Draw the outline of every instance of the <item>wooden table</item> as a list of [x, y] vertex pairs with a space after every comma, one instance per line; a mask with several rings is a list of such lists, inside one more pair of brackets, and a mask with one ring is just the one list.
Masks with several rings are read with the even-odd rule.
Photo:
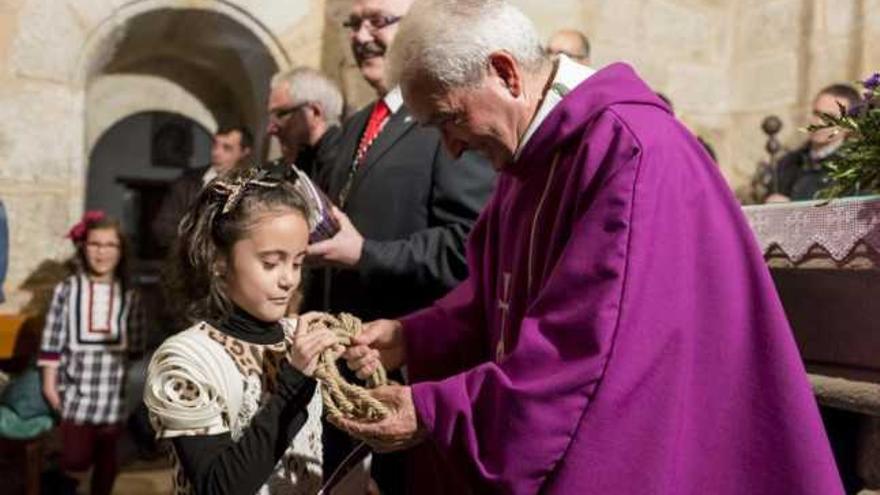
[[858, 474], [871, 488], [880, 488], [880, 196], [821, 202], [808, 202], [743, 207], [755, 234], [771, 272], [818, 401], [824, 405], [864, 415]]

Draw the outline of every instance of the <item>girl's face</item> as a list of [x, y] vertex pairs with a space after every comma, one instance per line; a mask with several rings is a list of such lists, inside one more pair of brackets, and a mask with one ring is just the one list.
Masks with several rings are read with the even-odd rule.
[[299, 211], [286, 210], [261, 213], [244, 238], [236, 242], [232, 247], [225, 276], [228, 297], [237, 305], [259, 320], [273, 322], [285, 316], [290, 301], [300, 283], [302, 265], [308, 241], [308, 225], [303, 215]]
[[121, 257], [121, 241], [117, 231], [113, 228], [95, 228], [88, 231], [84, 247], [88, 271], [93, 278], [106, 281], [112, 279]]

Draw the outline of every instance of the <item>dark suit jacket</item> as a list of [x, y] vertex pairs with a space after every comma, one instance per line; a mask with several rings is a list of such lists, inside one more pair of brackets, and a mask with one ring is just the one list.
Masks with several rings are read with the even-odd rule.
[[326, 190], [327, 184], [327, 177], [339, 155], [342, 132], [339, 125], [334, 125], [329, 127], [313, 148], [308, 148], [302, 151], [297, 158], [295, 163], [298, 168], [304, 172], [320, 187]]
[[176, 238], [179, 223], [202, 189], [203, 185], [203, 176], [208, 171], [209, 165], [199, 168], [186, 170], [172, 185], [157, 215], [152, 224], [153, 233], [160, 248], [167, 251]]
[[[488, 162], [469, 153], [456, 161], [443, 149], [439, 131], [419, 126], [404, 106], [392, 116], [365, 156], [363, 164], [357, 169], [343, 209], [365, 239], [361, 260], [357, 269], [333, 269], [323, 274], [313, 272], [306, 296], [306, 308], [350, 312], [366, 320], [382, 317], [397, 317], [426, 306], [445, 294], [467, 276], [464, 241], [494, 187], [495, 174]], [[340, 192], [346, 182], [361, 137], [374, 103], [354, 114], [344, 126], [338, 157], [327, 177], [327, 195], [338, 205]]]

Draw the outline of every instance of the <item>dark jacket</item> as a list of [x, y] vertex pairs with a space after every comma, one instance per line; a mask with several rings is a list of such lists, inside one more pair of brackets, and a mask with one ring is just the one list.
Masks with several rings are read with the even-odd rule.
[[328, 175], [339, 155], [340, 143], [342, 135], [342, 131], [340, 125], [331, 125], [326, 131], [314, 147], [307, 148], [300, 153], [295, 163], [297, 167], [304, 172], [320, 187], [326, 189]]
[[152, 224], [153, 233], [159, 247], [164, 251], [168, 249], [176, 238], [179, 223], [199, 194], [203, 186], [203, 177], [208, 170], [209, 166], [186, 170], [172, 185], [157, 215]]
[[809, 143], [784, 155], [777, 164], [778, 182], [778, 192], [795, 201], [816, 199], [817, 193], [829, 185], [828, 171], [823, 163], [830, 156], [820, 160], [815, 160], [811, 157]]
[[[365, 156], [364, 162], [356, 171], [343, 209], [365, 240], [360, 263], [356, 269], [333, 269], [325, 271], [313, 271], [306, 295], [305, 309], [351, 312], [366, 321], [380, 317], [397, 317], [426, 306], [446, 293], [466, 277], [465, 240], [478, 215], [493, 190], [495, 175], [488, 162], [470, 153], [456, 161], [442, 148], [439, 131], [419, 126], [404, 106], [392, 116]], [[357, 147], [374, 104], [354, 114], [344, 126], [339, 145], [339, 156], [327, 176], [325, 185], [329, 196], [338, 206], [340, 193], [348, 178]]]

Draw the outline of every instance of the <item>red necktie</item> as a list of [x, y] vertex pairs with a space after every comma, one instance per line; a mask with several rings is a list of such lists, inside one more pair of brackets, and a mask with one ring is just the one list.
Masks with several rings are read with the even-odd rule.
[[371, 113], [363, 135], [359, 143], [355, 159], [355, 163], [360, 167], [363, 163], [363, 159], [369, 149], [381, 131], [387, 121], [391, 111], [383, 99], [379, 99], [375, 105]]

